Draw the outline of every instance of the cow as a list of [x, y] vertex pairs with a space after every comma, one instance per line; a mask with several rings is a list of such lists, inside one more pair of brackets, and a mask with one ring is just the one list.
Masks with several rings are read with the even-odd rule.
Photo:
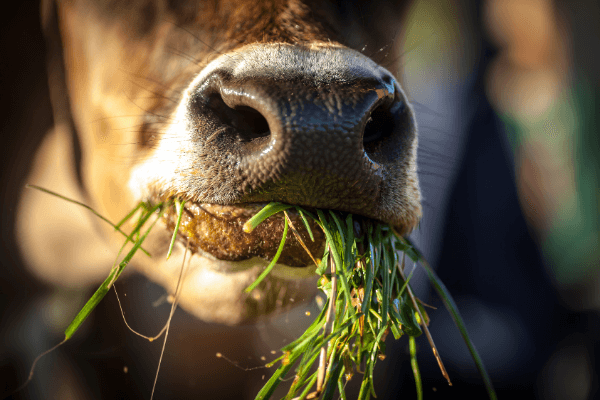
[[[244, 291], [271, 259], [282, 235], [283, 220], [277, 217], [268, 226], [250, 235], [242, 232], [242, 224], [267, 202], [276, 201], [305, 207], [343, 211], [393, 225], [402, 235], [412, 232], [421, 217], [421, 197], [416, 165], [417, 125], [411, 104], [394, 74], [399, 70], [401, 59], [394, 42], [406, 2], [350, 2], [301, 0], [99, 1], [42, 1], [42, 24], [47, 43], [49, 84], [55, 124], [40, 146], [27, 181], [86, 204], [116, 223], [141, 201], [151, 202], [185, 200], [183, 224], [170, 259], [165, 259], [174, 228], [175, 212], [168, 211], [142, 245], [151, 258], [139, 251], [129, 266], [174, 294], [185, 257], [185, 278], [177, 304], [198, 320], [229, 325], [256, 323], [314, 298], [317, 278], [313, 262], [290, 234], [280, 262], [261, 285], [249, 294]], [[123, 237], [87, 210], [27, 187], [21, 194], [17, 222], [18, 243], [29, 270], [43, 281], [63, 287], [93, 287], [105, 278], [123, 242]], [[226, 379], [197, 379], [211, 398], [231, 398], [224, 381], [240, 379], [229, 368]], [[164, 368], [164, 381], [176, 380], [177, 371], [199, 363], [197, 351], [188, 349], [189, 357], [175, 367]], [[214, 344], [226, 337], [240, 337], [209, 325], [200, 325], [213, 338], [202, 343], [214, 358]], [[323, 236], [315, 228], [316, 242], [304, 237], [317, 257], [323, 250]], [[150, 375], [154, 375], [156, 355], [148, 358]], [[70, 377], [71, 393], [78, 397], [76, 378]], [[200, 322], [189, 322], [183, 332], [191, 332]], [[121, 228], [130, 232], [134, 219]]]
[[[266, 202], [275, 201], [307, 207], [348, 212], [394, 225], [402, 235], [411, 232], [421, 217], [420, 192], [416, 168], [417, 130], [412, 108], [394, 74], [348, 44], [361, 38], [346, 22], [354, 16], [345, 4], [290, 0], [265, 1], [137, 1], [124, 3], [109, 1], [62, 1], [43, 3], [43, 23], [49, 42], [51, 95], [55, 112], [55, 127], [40, 149], [30, 181], [85, 202], [111, 221], [118, 221], [140, 201], [186, 200], [181, 234], [171, 259], [164, 261], [174, 226], [174, 212], [169, 212], [143, 244], [153, 257], [136, 255], [132, 265], [173, 293], [187, 244], [192, 251], [180, 300], [182, 308], [203, 320], [229, 324], [245, 323], [313, 296], [315, 288], [314, 264], [294, 239], [268, 280], [249, 295], [243, 291], [267, 265], [281, 239], [283, 219], [251, 236], [242, 231], [242, 224]], [[53, 282], [82, 282], [98, 280], [122, 244], [122, 236], [114, 234], [113, 228], [88, 215], [61, 212], [65, 202], [28, 189], [21, 200], [19, 229], [23, 252], [36, 273]], [[314, 254], [324, 251], [322, 233], [313, 245]], [[98, 266], [98, 273], [77, 271], [90, 264]], [[383, 11], [373, 7], [365, 7], [363, 16]], [[127, 232], [135, 224], [134, 220], [123, 227]]]

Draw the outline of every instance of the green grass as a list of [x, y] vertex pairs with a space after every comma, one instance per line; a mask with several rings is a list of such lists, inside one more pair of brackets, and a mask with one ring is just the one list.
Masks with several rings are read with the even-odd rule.
[[[337, 391], [340, 398], [345, 399], [345, 380], [362, 372], [359, 400], [376, 397], [373, 373], [377, 359], [385, 357], [385, 339], [390, 332], [396, 340], [408, 335], [412, 369], [415, 378], [417, 399], [423, 399], [422, 383], [417, 361], [415, 338], [425, 332], [443, 375], [450, 381], [427, 327], [428, 316], [413, 294], [409, 283], [413, 270], [406, 279], [404, 271], [404, 255], [422, 265], [457, 325], [480, 371], [491, 399], [497, 398], [481, 360], [469, 338], [463, 321], [454, 302], [445, 287], [417, 249], [406, 239], [397, 234], [392, 227], [376, 222], [362, 222], [360, 237], [356, 237], [353, 216], [330, 211], [317, 210], [317, 216], [296, 206], [312, 238], [306, 216], [313, 219], [323, 230], [326, 238], [326, 248], [316, 272], [321, 276], [318, 285], [328, 299], [320, 314], [299, 338], [282, 349], [283, 355], [268, 366], [280, 365], [257, 395], [256, 399], [269, 399], [277, 387], [295, 366], [293, 380], [285, 399], [308, 399], [312, 398], [331, 399]], [[244, 225], [244, 230], [249, 232], [270, 216], [292, 207], [278, 203], [270, 203]], [[286, 228], [277, 255], [271, 264], [247, 290], [254, 288], [272, 267], [283, 248], [289, 219], [286, 214]], [[300, 235], [295, 235], [301, 243]]]
[[[316, 270], [320, 277], [318, 287], [328, 298], [320, 314], [300, 337], [282, 349], [282, 356], [270, 363], [269, 368], [278, 365], [274, 373], [257, 395], [256, 399], [269, 399], [283, 379], [294, 369], [293, 379], [285, 399], [332, 399], [336, 393], [345, 400], [345, 381], [358, 374], [363, 375], [359, 395], [360, 400], [376, 397], [373, 374], [376, 361], [385, 356], [385, 339], [390, 332], [396, 340], [404, 336], [409, 337], [412, 370], [415, 376], [417, 399], [422, 399], [423, 392], [416, 354], [415, 337], [425, 332], [444, 375], [450, 382], [427, 327], [429, 317], [410, 289], [410, 278], [415, 269], [406, 277], [404, 270], [405, 255], [423, 267], [458, 327], [484, 380], [490, 399], [497, 399], [492, 385], [481, 360], [469, 338], [464, 323], [450, 294], [420, 253], [407, 239], [400, 236], [390, 227], [384, 224], [362, 220], [361, 236], [356, 236], [354, 216], [330, 211], [317, 210], [317, 215], [295, 206], [312, 240], [313, 235], [307, 218], [313, 219], [324, 232], [326, 239], [325, 251]], [[167, 258], [171, 253], [183, 212], [183, 203], [178, 201], [157, 204], [141, 203], [117, 224], [113, 224], [88, 206], [42, 188], [30, 186], [86, 208], [111, 225], [125, 237], [125, 241], [108, 276], [65, 330], [65, 339], [55, 347], [43, 353], [34, 361], [28, 380], [18, 390], [25, 386], [31, 379], [35, 365], [40, 358], [71, 338], [117, 280], [136, 252], [142, 249], [142, 244], [167, 207], [175, 207], [178, 217]], [[284, 232], [278, 251], [269, 265], [245, 291], [250, 292], [269, 274], [284, 248], [288, 227], [307, 250], [286, 212], [294, 206], [271, 202], [244, 224], [243, 230], [248, 233], [267, 218], [280, 212], [284, 214]], [[139, 212], [138, 220], [131, 233], [125, 234], [120, 227]], [[119, 263], [118, 260], [127, 243], [133, 243], [133, 247]], [[145, 231], [141, 230], [153, 215], [157, 216]], [[317, 263], [316, 258], [311, 254], [311, 258]]]

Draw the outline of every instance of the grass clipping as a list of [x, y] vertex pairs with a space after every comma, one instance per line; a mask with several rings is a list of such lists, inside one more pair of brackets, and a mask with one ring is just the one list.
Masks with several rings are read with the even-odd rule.
[[[414, 337], [421, 335], [429, 322], [427, 314], [412, 293], [408, 283], [413, 272], [407, 278], [404, 273], [404, 254], [417, 262], [421, 257], [409, 243], [388, 226], [380, 223], [357, 223], [351, 214], [343, 218], [339, 213], [317, 210], [317, 216], [295, 206], [312, 238], [307, 217], [314, 219], [323, 230], [326, 238], [326, 248], [316, 271], [321, 277], [318, 282], [319, 287], [327, 296], [327, 301], [319, 315], [302, 336], [282, 349], [283, 355], [268, 365], [281, 364], [256, 397], [256, 399], [268, 399], [291, 369], [297, 364], [295, 376], [285, 399], [331, 399], [336, 391], [345, 400], [344, 380], [349, 381], [357, 371], [363, 375], [358, 399], [376, 397], [373, 382], [373, 373], [376, 361], [385, 357], [385, 340], [390, 331], [396, 340], [405, 335], [410, 336], [411, 358], [417, 389], [417, 398], [422, 398], [421, 380], [417, 364]], [[252, 290], [265, 277], [275, 264], [284, 244], [289, 224], [298, 241], [302, 242], [285, 210], [291, 206], [271, 202], [244, 226], [244, 231], [250, 231], [268, 217], [278, 212], [285, 213], [285, 228], [279, 250], [271, 263], [247, 290]], [[427, 331], [433, 351], [437, 355], [437, 351]], [[443, 375], [450, 381], [440, 360]]]
[[[308, 252], [285, 210], [296, 208], [312, 240], [313, 238], [307, 218], [312, 218], [323, 229], [326, 239], [325, 252], [319, 261], [310, 255], [317, 266], [316, 272], [322, 276], [317, 283], [328, 299], [320, 314], [299, 338], [282, 349], [283, 355], [266, 366], [273, 367], [279, 363], [278, 368], [257, 395], [256, 399], [269, 399], [277, 387], [296, 364], [295, 375], [285, 399], [332, 399], [337, 390], [341, 399], [346, 399], [344, 380], [349, 381], [357, 371], [363, 375], [359, 395], [360, 400], [376, 397], [373, 382], [373, 373], [376, 361], [385, 357], [385, 340], [390, 331], [395, 339], [408, 335], [412, 369], [415, 377], [418, 399], [424, 398], [416, 356], [415, 337], [425, 332], [444, 376], [450, 382], [428, 330], [429, 317], [412, 292], [409, 284], [414, 268], [406, 278], [404, 271], [405, 256], [424, 267], [432, 283], [455, 322], [479, 370], [491, 400], [496, 398], [490, 379], [477, 352], [469, 338], [464, 323], [450, 294], [419, 252], [404, 238], [387, 225], [374, 222], [357, 223], [352, 216], [330, 211], [317, 210], [315, 215], [299, 207], [277, 203], [269, 203], [243, 226], [244, 231], [249, 232], [270, 216], [282, 211], [285, 219], [283, 237], [275, 257], [246, 292], [252, 291], [271, 271], [283, 250], [289, 228]], [[116, 261], [108, 276], [66, 329], [64, 340], [53, 348], [39, 355], [32, 365], [28, 380], [16, 390], [22, 389], [32, 378], [35, 366], [39, 359], [70, 339], [110, 289], [138, 250], [148, 254], [142, 247], [143, 241], [168, 207], [175, 207], [178, 218], [167, 256], [171, 253], [183, 212], [183, 202], [177, 201], [157, 204], [141, 203], [118, 223], [113, 224], [88, 206], [41, 187], [28, 186], [86, 208], [111, 225], [126, 238], [117, 258], [118, 261], [128, 242], [134, 244], [120, 262]], [[127, 234], [119, 228], [134, 215], [141, 211], [131, 233]], [[147, 221], [155, 214], [154, 222]]]

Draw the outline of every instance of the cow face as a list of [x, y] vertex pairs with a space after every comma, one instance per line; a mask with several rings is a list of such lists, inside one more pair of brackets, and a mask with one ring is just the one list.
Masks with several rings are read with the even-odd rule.
[[[268, 201], [278, 201], [311, 208], [338, 210], [389, 223], [406, 235], [415, 227], [421, 215], [420, 194], [416, 172], [416, 128], [413, 113], [397, 81], [389, 71], [361, 53], [345, 46], [340, 9], [308, 2], [276, 1], [121, 2], [64, 1], [46, 8], [62, 39], [64, 87], [77, 155], [71, 173], [79, 177], [79, 191], [93, 207], [113, 221], [118, 221], [140, 201], [186, 200], [182, 227], [173, 258], [165, 262], [165, 255], [174, 227], [174, 213], [168, 213], [144, 244], [153, 257], [138, 255], [133, 262], [143, 273], [173, 291], [186, 247], [191, 249], [181, 301], [183, 307], [200, 318], [232, 324], [247, 321], [307, 298], [316, 290], [314, 266], [290, 233], [289, 246], [275, 270], [260, 287], [249, 295], [242, 292], [266, 266], [281, 238], [283, 222], [277, 218], [252, 234], [243, 233], [242, 224]], [[111, 228], [101, 227], [101, 233], [117, 250], [122, 237], [111, 236]], [[317, 257], [324, 248], [323, 234], [310, 247]]]

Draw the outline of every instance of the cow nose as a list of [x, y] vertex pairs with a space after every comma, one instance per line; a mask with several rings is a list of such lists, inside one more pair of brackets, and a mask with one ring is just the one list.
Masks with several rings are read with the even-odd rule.
[[238, 55], [234, 60], [220, 65], [205, 73], [190, 96], [188, 118], [194, 123], [211, 129], [197, 129], [198, 141], [206, 152], [229, 161], [216, 163], [236, 176], [238, 202], [274, 201], [367, 214], [386, 189], [386, 175], [407, 156], [405, 151], [414, 137], [413, 118], [398, 84], [390, 73], [359, 53], [313, 52], [307, 50], [302, 53], [280, 54], [271, 58], [262, 56], [260, 62], [253, 59], [251, 53]]

